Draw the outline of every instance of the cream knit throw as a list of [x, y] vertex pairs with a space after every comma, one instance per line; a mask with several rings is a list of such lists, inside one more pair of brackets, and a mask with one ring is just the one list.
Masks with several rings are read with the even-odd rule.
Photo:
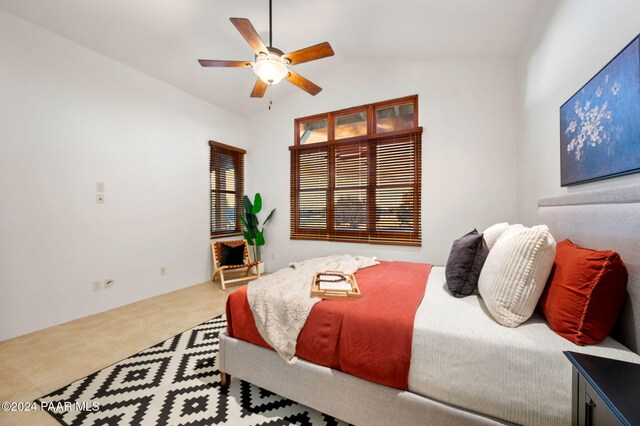
[[255, 320], [256, 326], [262, 337], [282, 358], [291, 363], [295, 362], [295, 355], [297, 339], [313, 306], [322, 299], [310, 297], [311, 287], [315, 273], [330, 270], [336, 270], [348, 273], [354, 273], [360, 269], [379, 264], [375, 257], [371, 258], [362, 256], [336, 255], [311, 259], [302, 262], [292, 263], [288, 267], [249, 283], [247, 291], [247, 298]]

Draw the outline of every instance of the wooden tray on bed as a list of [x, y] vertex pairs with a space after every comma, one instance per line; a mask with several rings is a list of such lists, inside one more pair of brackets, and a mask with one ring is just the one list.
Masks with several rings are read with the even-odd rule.
[[[340, 271], [326, 271], [322, 272], [316, 273], [314, 279], [311, 292], [311, 297], [316, 297], [324, 299], [343, 300], [353, 300], [361, 297], [361, 293], [354, 275], [352, 274], [347, 274]], [[320, 289], [320, 281], [319, 277], [324, 274], [338, 274], [344, 277], [346, 282], [352, 287], [348, 290], [326, 289]]]

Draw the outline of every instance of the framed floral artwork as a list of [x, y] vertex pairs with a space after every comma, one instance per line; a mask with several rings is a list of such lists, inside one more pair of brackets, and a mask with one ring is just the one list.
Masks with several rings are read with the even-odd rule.
[[586, 84], [564, 104], [560, 108], [561, 176], [561, 186], [567, 186], [631, 173], [640, 172], [640, 36], [637, 36]]

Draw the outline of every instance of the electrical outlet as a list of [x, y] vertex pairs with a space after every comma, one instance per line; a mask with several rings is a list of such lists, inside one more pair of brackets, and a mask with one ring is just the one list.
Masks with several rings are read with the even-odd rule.
[[109, 289], [114, 285], [114, 281], [110, 279], [105, 279], [104, 282], [104, 286], [103, 284], [104, 289]]
[[166, 267], [162, 266], [164, 267], [160, 267], [160, 276], [165, 276], [167, 271], [166, 272]]
[[92, 284], [92, 290], [95, 292], [102, 290], [102, 281], [94, 281]]
[[100, 193], [96, 194], [96, 203], [99, 204], [103, 204], [104, 202], [104, 194]]

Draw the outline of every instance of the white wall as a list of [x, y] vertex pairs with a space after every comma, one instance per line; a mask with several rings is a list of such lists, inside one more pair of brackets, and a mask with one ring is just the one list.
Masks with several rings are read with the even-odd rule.
[[537, 198], [569, 192], [627, 184], [640, 181], [640, 174], [624, 176], [566, 188], [560, 188], [559, 127], [559, 107], [592, 77], [630, 41], [640, 32], [640, 0], [568, 0], [560, 2], [549, 0], [519, 62], [521, 87], [522, 133], [519, 143], [519, 184], [518, 219], [526, 224], [534, 224], [536, 219]]
[[[444, 264], [453, 240], [475, 227], [481, 230], [498, 221], [506, 220], [513, 221], [516, 217], [516, 145], [518, 125], [516, 108], [517, 90], [515, 63], [511, 61], [463, 62], [367, 63], [343, 66], [315, 82], [325, 89], [315, 98], [301, 91], [250, 119], [250, 150], [252, 154], [247, 164], [247, 193], [262, 192], [266, 210], [273, 207], [278, 209], [272, 223], [268, 226], [263, 256], [270, 270], [284, 266], [287, 262], [320, 255], [342, 253], [373, 255], [386, 260], [405, 260]], [[293, 118], [409, 95], [419, 94], [419, 123], [424, 127], [423, 140], [422, 226], [424, 239], [421, 248], [311, 241], [293, 241], [289, 239], [289, 146], [293, 144]]]
[[[246, 146], [246, 121], [150, 77], [6, 13], [0, 11], [0, 340], [207, 280], [210, 273], [210, 252], [208, 234], [208, 139], [238, 146]], [[92, 293], [91, 282], [107, 278], [115, 279], [114, 288]], [[97, 181], [106, 183], [105, 204], [96, 205], [95, 196]], [[167, 275], [160, 278], [159, 267], [167, 266]]]

